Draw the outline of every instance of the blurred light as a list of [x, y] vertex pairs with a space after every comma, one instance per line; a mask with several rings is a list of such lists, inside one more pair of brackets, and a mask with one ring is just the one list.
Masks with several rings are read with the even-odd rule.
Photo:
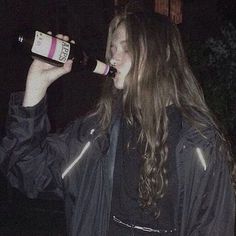
[[154, 11], [167, 16], [176, 24], [178, 24], [182, 22], [182, 0], [141, 0], [137, 1], [131, 0], [114, 0], [114, 4], [115, 14], [119, 13], [124, 8], [127, 3], [133, 4], [138, 6], [139, 5], [144, 8], [147, 8], [148, 10], [152, 9]]
[[155, 12], [157, 12], [164, 15], [167, 15], [171, 20], [173, 22], [176, 24], [178, 24], [182, 22], [182, 0], [155, 0]]

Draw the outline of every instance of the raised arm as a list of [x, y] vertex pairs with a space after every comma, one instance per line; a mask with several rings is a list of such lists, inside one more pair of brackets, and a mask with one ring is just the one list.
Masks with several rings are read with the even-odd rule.
[[[63, 75], [71, 71], [72, 61], [70, 60], [65, 63], [63, 67], [57, 67], [50, 65], [38, 60], [34, 60], [29, 70], [26, 85], [25, 93], [17, 93], [12, 95], [10, 100], [8, 117], [6, 127], [6, 136], [1, 140], [0, 147], [0, 169], [7, 178], [12, 186], [17, 188], [31, 198], [37, 197], [40, 192], [49, 192], [57, 195], [62, 196], [61, 169], [61, 165], [68, 152], [67, 147], [66, 140], [70, 132], [68, 128], [62, 135], [55, 135], [49, 134], [50, 126], [46, 110], [46, 100], [45, 95], [48, 87], [56, 80]], [[68, 41], [68, 36], [57, 35], [56, 36]]]
[[[72, 67], [72, 60], [68, 60], [64, 65], [63, 67], [57, 67], [43, 62], [36, 59], [32, 64], [30, 67], [27, 78], [25, 93], [23, 104], [24, 107], [30, 107], [36, 105], [45, 96], [47, 89], [52, 83], [65, 74], [70, 72]], [[57, 37], [64, 40], [68, 41], [69, 40], [68, 36], [64, 36], [60, 34]]]

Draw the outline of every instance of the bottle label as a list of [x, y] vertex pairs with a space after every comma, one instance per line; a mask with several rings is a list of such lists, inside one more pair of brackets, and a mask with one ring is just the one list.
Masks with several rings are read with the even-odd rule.
[[67, 60], [69, 56], [70, 52], [70, 43], [61, 40], [51, 36], [38, 31], [35, 32], [35, 37], [33, 45], [31, 51], [36, 54], [46, 57], [61, 63], [65, 63]]
[[107, 75], [109, 71], [110, 67], [110, 66], [104, 63], [101, 63], [103, 62], [97, 60], [97, 63], [95, 69], [92, 71], [95, 73], [103, 75]]

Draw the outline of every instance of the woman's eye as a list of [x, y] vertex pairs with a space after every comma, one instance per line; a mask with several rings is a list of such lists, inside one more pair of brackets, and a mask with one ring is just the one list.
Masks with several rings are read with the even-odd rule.
[[114, 47], [116, 46], [112, 45], [110, 47], [111, 52], [114, 52], [116, 48]]
[[125, 53], [129, 53], [129, 52], [128, 48], [125, 48], [123, 49]]
[[124, 45], [126, 46], [123, 46], [123, 51], [127, 53], [129, 52], [128, 46]]

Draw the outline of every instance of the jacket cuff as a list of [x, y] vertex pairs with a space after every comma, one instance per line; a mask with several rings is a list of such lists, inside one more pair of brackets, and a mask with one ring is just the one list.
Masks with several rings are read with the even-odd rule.
[[35, 105], [31, 107], [24, 107], [22, 106], [24, 94], [24, 92], [17, 92], [11, 94], [9, 104], [9, 115], [14, 115], [16, 114], [20, 116], [25, 118], [36, 117], [43, 113], [45, 113], [47, 109], [47, 101], [46, 96], [38, 103]]

